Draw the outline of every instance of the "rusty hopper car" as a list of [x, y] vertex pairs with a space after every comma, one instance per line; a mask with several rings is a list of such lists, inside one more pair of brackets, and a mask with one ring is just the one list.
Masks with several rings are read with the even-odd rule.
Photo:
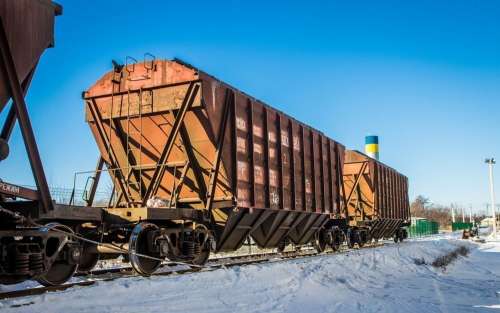
[[349, 226], [349, 233], [347, 237], [348, 244], [357, 241], [363, 242], [372, 238], [376, 239], [393, 237], [395, 241], [402, 240], [407, 236], [406, 231], [403, 227], [408, 225], [410, 218], [408, 192], [408, 178], [384, 164], [358, 151], [346, 150], [344, 162], [343, 179], [346, 201], [345, 212]]
[[[161, 61], [146, 57], [144, 62], [115, 67], [84, 93], [86, 117], [103, 158], [98, 163], [98, 170], [106, 166], [116, 187], [111, 206], [106, 209], [107, 213], [129, 223], [138, 223], [137, 232], [155, 232], [159, 242], [163, 239], [169, 259], [193, 259], [197, 263], [207, 259], [209, 241], [216, 251], [237, 250], [249, 236], [261, 247], [283, 247], [288, 241], [299, 245], [315, 241], [319, 232], [331, 220], [340, 216], [341, 198], [340, 194], [344, 147], [323, 134], [202, 71], [180, 61]], [[145, 268], [139, 258], [134, 267], [144, 274], [155, 268]]]

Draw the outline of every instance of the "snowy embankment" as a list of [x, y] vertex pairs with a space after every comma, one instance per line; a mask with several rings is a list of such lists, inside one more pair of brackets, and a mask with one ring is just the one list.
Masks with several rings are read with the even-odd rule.
[[[380, 248], [356, 250], [344, 254], [328, 255], [290, 261], [280, 261], [177, 276], [121, 279], [109, 282], [101, 282], [91, 287], [79, 287], [62, 292], [2, 302], [0, 308], [2, 312], [142, 312], [347, 312], [488, 312], [500, 307], [500, 299], [497, 295], [500, 290], [500, 243], [479, 244], [446, 238], [431, 239], [410, 241], [399, 245], [391, 244]], [[460, 257], [444, 270], [427, 265], [417, 265], [415, 259], [423, 259], [429, 264], [436, 258], [465, 244], [471, 251], [468, 257]]]

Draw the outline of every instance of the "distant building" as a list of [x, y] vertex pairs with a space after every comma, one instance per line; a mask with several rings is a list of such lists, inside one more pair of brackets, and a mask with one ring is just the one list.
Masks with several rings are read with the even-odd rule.
[[485, 218], [480, 221], [480, 227], [491, 227], [493, 224], [493, 218], [491, 217], [487, 217], [489, 218]]

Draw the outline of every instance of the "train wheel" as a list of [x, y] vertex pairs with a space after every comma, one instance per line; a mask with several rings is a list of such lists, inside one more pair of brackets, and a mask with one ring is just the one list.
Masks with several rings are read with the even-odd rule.
[[355, 242], [356, 244], [355, 239], [354, 232], [350, 227], [347, 231], [346, 238], [347, 245], [350, 249], [354, 248]]
[[129, 240], [129, 257], [131, 265], [137, 273], [143, 276], [149, 276], [159, 268], [161, 264], [159, 253], [150, 253], [149, 248], [152, 244], [152, 237], [147, 235], [152, 232], [156, 231], [160, 228], [154, 224], [142, 222], [136, 225], [133, 230]]
[[321, 230], [317, 232], [315, 238], [314, 242], [314, 246], [319, 254], [325, 251], [327, 244], [327, 234], [325, 230], [321, 229]]
[[73, 276], [77, 269], [77, 265], [70, 264], [63, 262], [56, 261], [51, 267], [48, 272], [37, 278], [36, 281], [45, 286], [55, 286], [63, 284], [69, 280]]
[[358, 231], [357, 234], [358, 241], [358, 245], [361, 249], [367, 241], [367, 235], [365, 231]]
[[403, 242], [407, 235], [406, 236], [406, 231], [403, 229], [401, 228], [397, 230], [396, 234], [398, 238], [399, 242]]
[[[48, 256], [56, 258], [47, 272], [36, 278], [36, 281], [45, 286], [51, 286], [60, 285], [68, 281], [73, 276], [76, 271], [78, 266], [78, 262], [70, 262], [68, 258], [79, 259], [80, 255], [80, 249], [69, 249], [68, 242], [70, 240], [69, 236], [64, 238], [66, 242], [60, 243], [54, 247], [55, 251], [48, 251]], [[45, 226], [48, 231], [53, 230], [57, 230], [73, 234], [73, 230], [69, 227], [65, 225], [55, 223], [51, 223]], [[58, 257], [65, 254], [69, 254], [63, 259]], [[51, 247], [47, 247], [49, 250]]]
[[332, 240], [331, 247], [334, 252], [339, 250], [341, 245], [344, 240], [343, 232], [337, 227], [334, 227], [332, 230]]
[[91, 253], [88, 251], [91, 245], [92, 244], [84, 244], [83, 246], [82, 253], [78, 266], [77, 272], [80, 273], [87, 273], [89, 272], [95, 267], [99, 260], [99, 254], [95, 253]]

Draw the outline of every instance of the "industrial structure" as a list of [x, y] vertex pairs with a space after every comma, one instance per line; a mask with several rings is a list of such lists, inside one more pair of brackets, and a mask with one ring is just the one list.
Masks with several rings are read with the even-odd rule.
[[[12, 105], [2, 132], [0, 148], [2, 158], [7, 157], [9, 135], [16, 119], [20, 125], [38, 190], [31, 190], [5, 182], [0, 184], [0, 284], [10, 284], [33, 278], [45, 285], [63, 284], [77, 271], [86, 272], [93, 268], [99, 259], [125, 257], [140, 275], [151, 275], [165, 259], [202, 266], [212, 252], [237, 250], [249, 237], [260, 247], [282, 249], [290, 244], [300, 247], [312, 243], [320, 253], [328, 248], [336, 250], [345, 242], [352, 248], [382, 238], [394, 238], [395, 242], [406, 238], [405, 226], [409, 226], [408, 183], [406, 177], [371, 157], [355, 151], [350, 151], [331, 138], [197, 68], [179, 60], [158, 60], [148, 53], [142, 62], [132, 60], [122, 65], [117, 63], [83, 94], [86, 119], [100, 152], [95, 173], [91, 176], [85, 205], [58, 204], [51, 199], [24, 100], [35, 67], [42, 52], [53, 43], [54, 17], [62, 12], [61, 7], [48, 0], [8, 0], [0, 3], [0, 32], [1, 58], [0, 112], [11, 97]], [[103, 171], [110, 174], [114, 188], [107, 205], [94, 204], [95, 194]]]
[[365, 137], [365, 153], [370, 157], [376, 160], [379, 160], [379, 140], [378, 136], [374, 135], [370, 135]]

